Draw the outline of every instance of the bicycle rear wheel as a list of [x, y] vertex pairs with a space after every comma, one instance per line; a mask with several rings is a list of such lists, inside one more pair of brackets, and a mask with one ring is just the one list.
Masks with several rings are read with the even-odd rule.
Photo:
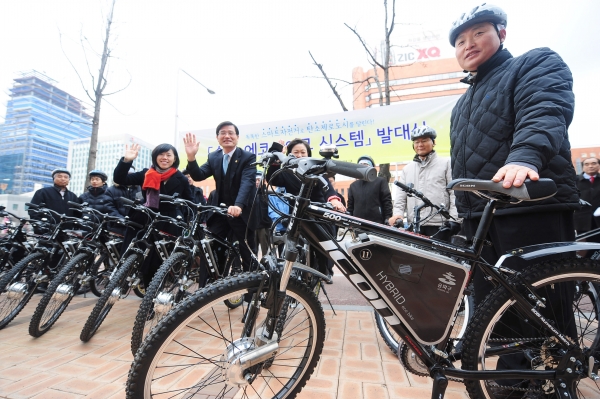
[[198, 288], [196, 282], [187, 278], [189, 265], [188, 264], [187, 254], [180, 252], [172, 254], [161, 266], [154, 276], [149, 286], [137, 312], [132, 333], [131, 342], [131, 349], [134, 356], [144, 338], [148, 333], [168, 312], [174, 306], [184, 298], [184, 295], [193, 293]]
[[87, 342], [92, 338], [116, 302], [128, 291], [127, 278], [134, 267], [138, 263], [139, 259], [137, 254], [132, 254], [119, 267], [119, 268], [104, 290], [102, 295], [94, 307], [83, 328], [80, 335], [80, 341]]
[[110, 277], [114, 269], [109, 260], [109, 256], [106, 252], [102, 252], [99, 258], [97, 258], [94, 264], [93, 269], [91, 272], [93, 278], [89, 281], [90, 289], [95, 296], [101, 297], [103, 291], [106, 287], [110, 280]]
[[34, 337], [40, 337], [49, 330], [62, 314], [78, 291], [81, 284], [79, 275], [87, 268], [90, 261], [90, 255], [84, 253], [80, 253], [74, 257], [65, 265], [54, 279], [49, 284], [32, 317], [29, 327], [29, 334]]
[[41, 270], [47, 257], [45, 253], [39, 252], [34, 252], [23, 259], [19, 262], [9, 271], [4, 274], [0, 280], [0, 329], [6, 327], [20, 312], [26, 305], [35, 291], [36, 284], [34, 280], [36, 273]]
[[[244, 273], [217, 281], [200, 290], [184, 301], [152, 330], [138, 351], [130, 370], [126, 387], [127, 398], [184, 398], [199, 397], [222, 398], [293, 398], [303, 387], [316, 366], [323, 347], [325, 331], [325, 321], [322, 308], [314, 294], [298, 281], [290, 280], [286, 293], [297, 305], [288, 308], [281, 332], [277, 355], [244, 370], [234, 365], [239, 356], [255, 348], [254, 337], [240, 338], [243, 325], [244, 308], [229, 309], [222, 302], [229, 297], [257, 291], [263, 275], [259, 273]], [[256, 321], [257, 331], [263, 326], [267, 311], [262, 309]], [[267, 289], [265, 285], [261, 298]]]
[[[566, 353], [556, 338], [544, 332], [541, 327], [531, 320], [519, 309], [511, 295], [502, 287], [498, 287], [480, 304], [465, 335], [462, 362], [462, 369], [475, 370], [518, 369], [555, 370]], [[587, 377], [587, 366], [590, 355], [600, 360], [600, 335], [598, 326], [600, 303], [595, 286], [600, 280], [600, 263], [586, 259], [560, 259], [546, 262], [532, 266], [521, 273], [522, 277], [533, 286], [539, 296], [546, 299], [545, 308], [540, 308], [540, 312], [556, 327], [572, 339], [582, 352], [577, 359], [582, 364], [580, 377], [575, 382], [573, 390], [577, 398], [600, 398], [600, 387], [597, 382]], [[464, 380], [471, 398], [503, 399], [517, 397], [559, 398], [556, 388], [557, 380], [529, 380], [507, 379], [508, 380], [484, 381]]]

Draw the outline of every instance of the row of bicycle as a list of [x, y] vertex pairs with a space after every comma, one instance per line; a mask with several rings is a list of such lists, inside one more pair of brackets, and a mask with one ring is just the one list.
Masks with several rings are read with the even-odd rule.
[[[40, 215], [39, 220], [20, 218], [0, 207], [0, 215], [7, 221], [0, 229], [6, 232], [0, 242], [0, 329], [6, 327], [26, 305], [36, 291], [43, 294], [32, 317], [29, 327], [30, 336], [40, 337], [50, 329], [64, 312], [74, 296], [90, 291], [99, 298], [81, 332], [80, 339], [85, 342], [92, 338], [116, 302], [129, 294], [131, 290], [143, 298], [133, 327], [132, 352], [136, 351], [146, 333], [177, 303], [209, 282], [241, 271], [241, 260], [237, 244], [213, 236], [203, 224], [205, 212], [226, 213], [226, 209], [210, 206], [202, 206], [186, 200], [163, 196], [161, 200], [184, 207], [191, 216], [189, 222], [159, 214], [140, 204], [124, 199], [134, 210], [146, 216], [147, 222], [143, 225], [128, 219], [102, 214], [84, 204], [70, 203], [71, 207], [78, 208], [82, 217], [64, 216], [40, 205], [27, 204]], [[158, 256], [162, 263], [146, 287], [142, 282], [144, 260], [149, 256]], [[177, 236], [164, 232], [161, 227], [169, 223], [180, 228], [183, 233]], [[115, 232], [125, 230], [132, 231], [130, 244], [122, 251], [124, 236]], [[242, 305], [242, 297], [228, 299], [226, 305], [232, 308]]]

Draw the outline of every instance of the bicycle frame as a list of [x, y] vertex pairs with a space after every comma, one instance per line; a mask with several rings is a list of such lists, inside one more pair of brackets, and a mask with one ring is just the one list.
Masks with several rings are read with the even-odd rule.
[[[482, 261], [480, 256], [495, 210], [502, 202], [492, 199], [487, 204], [471, 246], [466, 248], [435, 240], [428, 237], [350, 216], [312, 205], [308, 199], [313, 187], [317, 185], [315, 177], [305, 176], [302, 180], [303, 184], [293, 209], [291, 219], [287, 229], [287, 240], [283, 270], [279, 274], [271, 264], [272, 281], [278, 291], [268, 315], [267, 330], [272, 330], [282, 306], [286, 288], [297, 254], [296, 246], [300, 235], [304, 236], [310, 244], [332, 259], [346, 277], [381, 315], [388, 320], [398, 320], [389, 325], [413, 350], [416, 356], [425, 364], [434, 380], [434, 388], [432, 397], [442, 397], [447, 383], [445, 375], [458, 378], [477, 380], [518, 378], [519, 379], [545, 379], [556, 380], [560, 378], [566, 378], [563, 371], [560, 375], [558, 370], [546, 371], [522, 370], [495, 370], [477, 371], [456, 369], [443, 351], [449, 336], [438, 342], [438, 346], [431, 346], [431, 354], [403, 320], [404, 316], [392, 306], [386, 306], [390, 303], [389, 295], [384, 288], [373, 283], [365, 269], [334, 239], [319, 224], [306, 219], [331, 223], [341, 227], [349, 227], [394, 241], [441, 252], [442, 256], [451, 261], [453, 256], [464, 264], [478, 267], [495, 282], [508, 290], [517, 302], [519, 308], [529, 318], [536, 321], [545, 332], [556, 337], [570, 354], [576, 347], [536, 310], [541, 300], [530, 286], [523, 282], [515, 285], [507, 281], [505, 274], [514, 274], [514, 271], [502, 266], [505, 256], [494, 267]], [[573, 367], [575, 358], [571, 356], [559, 370]], [[490, 353], [499, 354], [507, 348], [489, 348]], [[565, 246], [557, 250], [561, 252], [573, 251], [573, 246]], [[567, 389], [558, 387], [559, 395], [569, 395]], [[465, 284], [459, 284], [459, 298], [465, 289]], [[526, 299], [519, 291], [528, 292], [532, 300]], [[263, 334], [270, 339], [273, 333], [268, 331]], [[532, 253], [537, 252], [530, 249], [522, 253]], [[519, 256], [516, 251], [507, 256]], [[539, 253], [530, 257], [543, 256], [544, 255]], [[263, 260], [263, 264], [268, 266], [269, 262]]]

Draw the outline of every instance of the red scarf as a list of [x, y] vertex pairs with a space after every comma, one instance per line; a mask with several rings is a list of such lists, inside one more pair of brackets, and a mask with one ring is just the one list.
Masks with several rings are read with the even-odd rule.
[[145, 206], [155, 209], [159, 209], [159, 198], [160, 184], [166, 181], [177, 172], [177, 168], [171, 168], [162, 174], [158, 172], [152, 167], [146, 172], [144, 181], [142, 187], [142, 189], [146, 190], [146, 201]]
[[161, 183], [167, 180], [178, 171], [176, 168], [171, 168], [162, 174], [158, 172], [152, 167], [146, 172], [144, 181], [141, 189], [146, 189], [150, 188], [159, 191], [160, 189], [160, 183]]

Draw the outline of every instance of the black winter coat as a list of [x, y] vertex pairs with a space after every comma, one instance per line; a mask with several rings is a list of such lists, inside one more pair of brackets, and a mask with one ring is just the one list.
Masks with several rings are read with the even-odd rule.
[[127, 216], [130, 207], [125, 205], [124, 203], [119, 200], [122, 197], [126, 198], [130, 200], [142, 199], [141, 189], [140, 186], [135, 186], [113, 185], [106, 190], [106, 194], [110, 197], [113, 204], [121, 216]]
[[594, 218], [593, 214], [596, 209], [600, 207], [600, 175], [596, 175], [593, 184], [586, 178], [581, 175], [577, 175], [577, 187], [579, 190], [581, 199], [586, 201], [592, 205], [590, 206], [584, 206], [574, 215], [575, 227], [577, 233], [583, 233], [595, 228], [597, 223], [592, 223], [599, 219]]
[[371, 182], [361, 180], [357, 180], [349, 186], [348, 195], [348, 211], [351, 215], [377, 223], [382, 223], [393, 215], [393, 207], [390, 190], [388, 184], [385, 179], [381, 177], [377, 177], [375, 181]]
[[96, 187], [89, 186], [88, 191], [82, 194], [79, 198], [81, 203], [87, 203], [89, 207], [90, 207], [102, 213], [107, 214], [111, 216], [120, 216], [120, 215], [114, 204], [112, 199], [107, 193], [107, 187], [105, 183], [103, 186], [94, 188]]
[[[547, 48], [535, 49], [515, 58], [506, 50], [501, 49], [479, 68], [473, 79], [466, 78], [462, 81], [472, 85], [458, 101], [452, 112], [450, 130], [452, 174], [453, 178], [491, 179], [500, 168], [509, 163], [530, 165], [537, 169], [540, 177], [553, 179], [558, 187], [558, 192], [554, 197], [541, 201], [523, 203], [498, 210], [495, 215], [553, 211], [576, 210], [579, 206], [567, 130], [573, 118], [574, 104], [571, 72], [559, 55]], [[467, 192], [456, 191], [456, 206], [461, 217], [472, 218], [480, 216], [487, 201]]]
[[[40, 189], [36, 191], [30, 203], [38, 205], [44, 203], [46, 208], [48, 208], [60, 214], [79, 217], [81, 212], [74, 212], [74, 209], [69, 207], [68, 201], [79, 203], [81, 203], [77, 195], [67, 189], [64, 193], [64, 197], [60, 194], [60, 189], [55, 186], [51, 186]], [[31, 218], [39, 220], [47, 215], [41, 215], [31, 208], [28, 211]]]

